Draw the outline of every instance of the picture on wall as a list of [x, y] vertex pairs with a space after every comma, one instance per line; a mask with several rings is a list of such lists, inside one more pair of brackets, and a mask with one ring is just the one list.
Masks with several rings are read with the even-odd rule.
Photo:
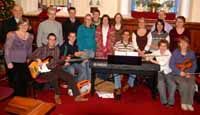
[[163, 10], [167, 13], [177, 13], [177, 12], [179, 5], [179, 0], [132, 0], [132, 5], [131, 9], [132, 11], [143, 12], [157, 12], [161, 10]]

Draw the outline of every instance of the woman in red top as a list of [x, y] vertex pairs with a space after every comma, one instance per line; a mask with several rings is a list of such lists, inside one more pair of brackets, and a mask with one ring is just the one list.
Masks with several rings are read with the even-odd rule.
[[190, 31], [186, 28], [185, 28], [184, 24], [185, 26], [185, 17], [181, 16], [178, 16], [176, 19], [175, 27], [171, 30], [169, 34], [170, 38], [170, 50], [173, 51], [177, 48], [179, 39], [180, 38], [184, 36], [190, 39]]

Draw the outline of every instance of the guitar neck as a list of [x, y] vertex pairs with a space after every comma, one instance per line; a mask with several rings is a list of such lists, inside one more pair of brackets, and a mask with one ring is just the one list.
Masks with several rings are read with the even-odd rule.
[[89, 58], [78, 58], [76, 59], [71, 59], [68, 61], [65, 62], [76, 62], [83, 61]]
[[200, 75], [200, 73], [188, 73], [186, 74], [195, 75]]

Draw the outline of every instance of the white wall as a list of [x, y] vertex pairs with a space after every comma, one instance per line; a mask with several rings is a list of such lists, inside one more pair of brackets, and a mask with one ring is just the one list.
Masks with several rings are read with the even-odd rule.
[[[108, 14], [112, 17], [113, 17], [115, 13], [123, 11], [126, 14], [128, 12], [130, 13], [130, 1], [132, 0], [100, 0], [101, 6], [100, 4], [99, 8], [101, 12], [101, 16], [103, 14]], [[180, 13], [179, 11], [178, 15], [182, 15], [186, 16], [187, 20], [187, 21], [192, 22], [200, 22], [200, 4], [200, 0], [180, 0], [181, 4], [180, 9]], [[86, 13], [90, 13], [90, 9], [89, 2], [91, 0], [71, 0], [73, 1], [72, 5], [77, 8], [77, 16], [85, 16]], [[16, 2], [16, 3], [20, 4], [23, 8], [25, 13], [28, 12], [37, 10], [38, 0], [15, 0]], [[122, 5], [124, 1], [129, 1], [129, 10], [125, 11], [124, 8], [120, 7], [121, 3]], [[68, 15], [67, 12], [63, 12], [59, 14], [66, 16]], [[128, 15], [130, 16], [130, 14]]]
[[188, 21], [193, 22], [200, 22], [200, 0], [191, 0], [191, 4], [190, 17]]
[[38, 0], [15, 0], [16, 3], [22, 6], [24, 13], [29, 12], [38, 11]]
[[[101, 5], [98, 7], [102, 15], [103, 14], [108, 14], [112, 17], [113, 17], [115, 13], [119, 11], [119, 0], [100, 0]], [[74, 0], [74, 6], [76, 7], [77, 11], [77, 16], [83, 16], [87, 13], [90, 13], [90, 9], [89, 2], [91, 0]]]

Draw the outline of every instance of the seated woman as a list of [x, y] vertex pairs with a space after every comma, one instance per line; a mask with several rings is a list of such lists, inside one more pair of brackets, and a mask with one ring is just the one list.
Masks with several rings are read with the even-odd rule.
[[[130, 40], [130, 32], [128, 30], [124, 30], [122, 33], [122, 40], [117, 42], [114, 46], [114, 50], [116, 51], [127, 52], [134, 51], [134, 48], [131, 41]], [[121, 78], [120, 74], [114, 74], [114, 80], [116, 92], [116, 100], [120, 100], [121, 94]], [[128, 84], [123, 87], [123, 91], [127, 90], [129, 87], [133, 87], [134, 85], [134, 81], [136, 77], [137, 76], [133, 74], [129, 74]]]
[[[172, 71], [170, 67], [169, 69], [169, 62], [171, 57], [171, 53], [168, 48], [169, 46], [169, 44], [167, 40], [163, 39], [161, 39], [158, 44], [158, 47], [159, 49], [153, 52], [152, 53], [151, 55], [155, 56], [156, 60], [155, 61], [152, 57], [150, 60], [150, 62], [160, 65], [160, 71], [158, 73], [158, 85], [157, 85], [160, 96], [161, 105], [162, 104], [171, 107], [173, 107], [174, 103], [174, 96], [176, 88], [175, 80], [173, 76], [170, 74]], [[167, 98], [166, 88], [168, 91], [169, 97]]]
[[[193, 74], [191, 73], [194, 73], [197, 67], [195, 54], [194, 53], [190, 48], [189, 41], [188, 37], [184, 36], [184, 37], [179, 38], [178, 47], [172, 54], [172, 56], [170, 62], [170, 67], [172, 70], [172, 74], [176, 76], [174, 76], [179, 86], [179, 90], [181, 98], [181, 106], [182, 110], [186, 111], [187, 110], [194, 111], [194, 109], [192, 105], [193, 103], [193, 98], [195, 90], [195, 78]], [[188, 65], [189, 63], [189, 67]]]

